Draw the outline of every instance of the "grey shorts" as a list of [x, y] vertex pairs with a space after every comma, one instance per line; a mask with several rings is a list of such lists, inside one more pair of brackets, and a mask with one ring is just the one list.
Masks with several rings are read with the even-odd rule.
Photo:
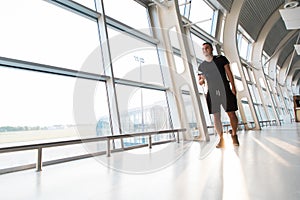
[[237, 99], [230, 89], [226, 89], [225, 91], [215, 90], [210, 91], [210, 89], [208, 92], [206, 96], [207, 105], [208, 105], [209, 114], [212, 114], [217, 113], [221, 111], [221, 107], [219, 106], [223, 105], [222, 106], [226, 112], [228, 112], [237, 111], [238, 109], [237, 103]]

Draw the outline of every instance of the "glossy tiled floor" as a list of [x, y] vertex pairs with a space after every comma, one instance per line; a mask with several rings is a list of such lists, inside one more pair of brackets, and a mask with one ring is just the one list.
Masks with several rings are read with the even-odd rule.
[[33, 200], [37, 199], [62, 200], [74, 199], [121, 200], [202, 200], [219, 200], [223, 199], [236, 200], [296, 200], [300, 199], [300, 122], [283, 126], [266, 127], [260, 131], [239, 132], [241, 146], [237, 148], [232, 147], [230, 137], [226, 135], [226, 149], [215, 149], [213, 145], [217, 142], [213, 135], [212, 141], [208, 144], [198, 142], [182, 143], [178, 144], [174, 143], [154, 146], [152, 150], [145, 148], [119, 153], [113, 153], [109, 159], [104, 156], [97, 158], [85, 159], [44, 167], [42, 172], [37, 172], [30, 170], [0, 175], [0, 200], [16, 199]]

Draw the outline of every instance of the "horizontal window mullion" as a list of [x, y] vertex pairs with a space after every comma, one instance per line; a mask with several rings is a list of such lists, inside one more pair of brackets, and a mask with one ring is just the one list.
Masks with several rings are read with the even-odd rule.
[[190, 95], [190, 91], [185, 90], [181, 90], [182, 94], [186, 95]]
[[138, 81], [134, 81], [123, 79], [115, 78], [115, 83], [129, 86], [144, 88], [148, 89], [152, 89], [162, 91], [166, 91], [168, 88], [161, 86], [152, 84], [137, 82]]
[[71, 11], [75, 13], [83, 16], [96, 22], [101, 15], [101, 14], [97, 12], [96, 11], [82, 5], [76, 2], [68, 0], [45, 0], [48, 2], [59, 6], [63, 8]]
[[144, 41], [149, 42], [155, 45], [156, 45], [160, 42], [158, 40], [153, 38], [146, 34], [127, 25], [120, 22], [119, 21], [112, 18], [108, 16], [106, 16], [106, 23], [113, 28], [115, 28], [119, 30], [123, 31], [131, 35], [143, 40]]
[[179, 49], [175, 47], [172, 48], [174, 54], [180, 56], [181, 58], [181, 53], [180, 49]]
[[13, 59], [8, 58], [0, 57], [0, 66], [5, 66], [9, 67], [22, 69], [27, 70], [36, 71], [61, 75], [74, 77], [83, 78], [87, 79], [94, 80], [106, 81], [109, 77], [104, 75], [100, 75], [84, 72], [56, 67], [48, 65], [41, 64], [30, 62]]

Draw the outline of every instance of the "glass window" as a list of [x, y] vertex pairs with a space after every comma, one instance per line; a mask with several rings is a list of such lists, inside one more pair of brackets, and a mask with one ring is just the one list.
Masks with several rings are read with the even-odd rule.
[[242, 67], [247, 81], [250, 81], [250, 78], [248, 72], [247, 67], [244, 66]]
[[256, 83], [256, 82], [253, 71], [250, 67], [249, 69], [249, 73], [251, 80], [255, 85]]
[[[283, 108], [281, 108], [281, 110], [284, 116], [286, 113], [284, 108]], [[284, 117], [286, 117], [285, 115]]]
[[278, 107], [275, 108], [277, 114], [280, 116], [282, 116], [281, 109]]
[[178, 0], [179, 7], [180, 13], [181, 15], [187, 18], [188, 18], [189, 14], [190, 6], [190, 2], [192, 1], [186, 0]]
[[[0, 67], [0, 90], [3, 95], [0, 100], [0, 109], [2, 114], [0, 115], [1, 127], [0, 132], [7, 132], [1, 136], [8, 135], [9, 139], [0, 141], [13, 142], [21, 142], [35, 140], [39, 140], [63, 138], [78, 138], [76, 127], [77, 122], [74, 122], [73, 108], [74, 86], [77, 79], [75, 78], [57, 75], [3, 67]], [[96, 118], [108, 115], [108, 111], [105, 87], [104, 83], [99, 82], [99, 86], [95, 92], [95, 98], [94, 105], [90, 105], [93, 110]], [[92, 133], [88, 136], [96, 136], [96, 123], [91, 127]]]
[[284, 101], [286, 106], [289, 107], [290, 103], [288, 99], [289, 98], [284, 97]]
[[264, 98], [263, 98], [266, 105], [271, 105], [271, 101], [267, 92], [264, 88], [262, 91], [262, 93]]
[[221, 105], [221, 120], [222, 124], [230, 124], [230, 120], [227, 113], [225, 111]]
[[149, 27], [148, 13], [147, 8], [146, 8], [140, 4], [135, 1], [131, 0], [103, 0], [104, 4], [105, 14], [123, 23], [147, 34], [151, 34]]
[[257, 103], [261, 104], [262, 103], [261, 100], [260, 95], [256, 86], [257, 85], [252, 85], [252, 89], [253, 89], [256, 100]]
[[272, 101], [274, 102], [275, 107], [277, 107], [277, 104], [275, 100], [274, 95], [273, 93], [270, 93]]
[[196, 0], [198, 1], [192, 1], [191, 5], [190, 16], [189, 18], [192, 23], [197, 23], [196, 25], [205, 31], [210, 34], [212, 34], [212, 27], [214, 15], [214, 11], [205, 1], [201, 0]]
[[258, 103], [256, 99], [256, 97], [253, 90], [253, 86], [250, 84], [248, 84], [248, 86], [252, 99], [253, 103]]
[[236, 62], [234, 62], [230, 65], [231, 67], [231, 68], [233, 75], [241, 78], [241, 77], [238, 66]]
[[[39, 134], [40, 130], [47, 133], [48, 130], [55, 129], [63, 129], [69, 125], [73, 125], [73, 107], [72, 103], [73, 99], [73, 88], [76, 79], [56, 75], [52, 75], [9, 68], [1, 67], [0, 80], [1, 81], [0, 88], [1, 93], [6, 95], [1, 96], [0, 105], [2, 114], [0, 116], [1, 125], [9, 127], [15, 131], [29, 131], [27, 135], [36, 135], [38, 139], [43, 139], [43, 135], [48, 135], [46, 134]], [[68, 134], [58, 134], [57, 137], [71, 136], [75, 136], [73, 130]], [[49, 135], [51, 131], [48, 131]]]
[[262, 104], [258, 107], [261, 115], [262, 120], [267, 120], [268, 118], [265, 112], [265, 110]]
[[166, 99], [166, 95], [164, 91], [160, 91], [141, 88], [128, 86], [117, 84], [116, 87], [117, 92], [118, 104], [121, 120], [121, 125], [123, 133], [144, 132], [160, 130], [169, 129], [170, 127], [169, 116], [169, 112]]
[[270, 116], [270, 120], [275, 120], [275, 115], [273, 110], [271, 106], [268, 106], [268, 111]]
[[282, 103], [278, 97], [280, 96], [275, 93], [274, 96], [276, 100], [277, 103], [278, 101], [278, 107], [282, 107]]
[[162, 75], [156, 46], [130, 36], [128, 34], [119, 32], [108, 27], [108, 31], [110, 46], [114, 76], [118, 78], [142, 82], [153, 83], [163, 85]]
[[[106, 142], [98, 142], [96, 143], [87, 143], [71, 145], [55, 147], [45, 148], [43, 150], [43, 162], [49, 161], [57, 159], [62, 159], [68, 157], [78, 156], [87, 154], [87, 150], [89, 154], [90, 153], [97, 153], [101, 151], [103, 152], [106, 151]], [[91, 145], [95, 146], [94, 147], [98, 146], [97, 151], [92, 151], [92, 149]]]
[[5, 57], [12, 58], [70, 69], [77, 70], [81, 70], [83, 65], [92, 52], [97, 51], [93, 59], [94, 67], [87, 72], [98, 73], [103, 71], [101, 59], [101, 52], [99, 47], [100, 43], [99, 40], [97, 23], [93, 21], [78, 15], [45, 1], [35, 0], [19, 1], [21, 0], [12, 0], [10, 1], [1, 1], [0, 6], [0, 22], [1, 26], [0, 37], [0, 56]]
[[279, 94], [277, 92], [277, 96], [276, 94], [280, 107], [282, 107], [282, 109], [285, 105], [283, 100]]
[[212, 120], [211, 120], [207, 104], [206, 100], [206, 96], [204, 94], [200, 94], [200, 99], [204, 115], [207, 125], [212, 125]]
[[273, 89], [272, 84], [271, 84], [269, 79], [266, 80], [266, 81], [269, 89], [271, 93], [273, 93]]
[[181, 57], [181, 56], [174, 54], [172, 55], [174, 55], [174, 59], [177, 73], [181, 74], [182, 73], [185, 71], [184, 63], [182, 58]]
[[251, 42], [246, 38], [249, 38], [249, 36], [250, 35], [246, 34], [248, 36], [246, 36], [240, 32], [237, 35], [238, 44], [238, 48], [240, 57], [241, 57], [246, 60], [250, 60], [250, 56], [249, 55], [252, 48]]
[[189, 87], [185, 85], [181, 88], [181, 89], [185, 91], [182, 95], [184, 101], [185, 107], [184, 105], [187, 116], [189, 125], [189, 127], [192, 128], [192, 129], [197, 127], [197, 123], [196, 116], [194, 110], [194, 106], [193, 106], [191, 97], [189, 93]]
[[254, 105], [259, 122], [260, 121], [264, 120], [262, 119], [259, 107], [259, 105], [255, 104]]
[[[18, 167], [22, 165], [26, 165], [34, 163], [36, 163], [37, 153], [37, 151], [35, 150], [25, 150], [27, 151], [22, 151], [6, 153], [1, 153], [0, 156], [0, 160], [1, 164], [0, 166], [0, 170], [9, 168], [14, 167]], [[5, 138], [2, 135], [3, 133], [0, 134], [1, 139], [0, 141]]]
[[251, 57], [251, 53], [253, 48], [253, 44], [250, 42], [249, 41], [248, 48], [247, 57], [247, 61], [250, 61], [250, 63], [252, 58]]
[[169, 31], [169, 40], [172, 46], [173, 47], [178, 49], [178, 50], [182, 49], [180, 47], [179, 37], [178, 39], [178, 33], [176, 29], [176, 27], [172, 27]]
[[221, 25], [221, 30], [219, 30], [220, 32], [220, 42], [224, 43], [224, 31], [225, 21], [226, 17], [224, 16], [223, 15], [221, 22], [219, 23], [223, 23]]
[[243, 108], [246, 118], [247, 122], [252, 122], [254, 121], [252, 115], [252, 114], [247, 98], [243, 98], [241, 99]]
[[[240, 112], [241, 111], [237, 111], [234, 113], [236, 113], [238, 120], [239, 123], [243, 123], [242, 118]], [[228, 116], [228, 115], [227, 114], [227, 116]]]
[[81, 138], [94, 137], [96, 136], [111, 135], [110, 123], [107, 97], [106, 86], [104, 82], [97, 81], [84, 79], [76, 79], [76, 84], [74, 88], [73, 94], [73, 108], [74, 118], [76, 123], [77, 131]]
[[193, 44], [194, 51], [197, 58], [201, 60], [204, 60], [204, 57], [202, 51], [202, 46], [205, 41], [202, 39], [192, 34], [191, 35], [191, 36]]
[[242, 81], [238, 79], [235, 79], [234, 83], [235, 82], [236, 89], [239, 91], [243, 91], [244, 89], [244, 87]]
[[247, 59], [248, 51], [248, 41], [243, 37], [242, 36], [241, 41], [239, 48], [239, 52], [241, 57], [245, 59]]
[[266, 89], [266, 87], [265, 83], [262, 78], [259, 78], [259, 80], [260, 84], [263, 89]]
[[199, 93], [202, 94], [206, 94], [208, 90], [208, 86], [207, 84], [201, 85], [198, 83], [199, 78], [198, 75], [198, 68], [200, 64], [199, 62], [197, 66], [193, 66], [195, 78], [198, 90]]

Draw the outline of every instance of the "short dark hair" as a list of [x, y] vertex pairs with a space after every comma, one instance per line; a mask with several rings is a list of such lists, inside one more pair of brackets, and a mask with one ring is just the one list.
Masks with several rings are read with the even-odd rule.
[[213, 47], [211, 43], [210, 42], [206, 42], [202, 44], [205, 45], [209, 45], [213, 50]]

